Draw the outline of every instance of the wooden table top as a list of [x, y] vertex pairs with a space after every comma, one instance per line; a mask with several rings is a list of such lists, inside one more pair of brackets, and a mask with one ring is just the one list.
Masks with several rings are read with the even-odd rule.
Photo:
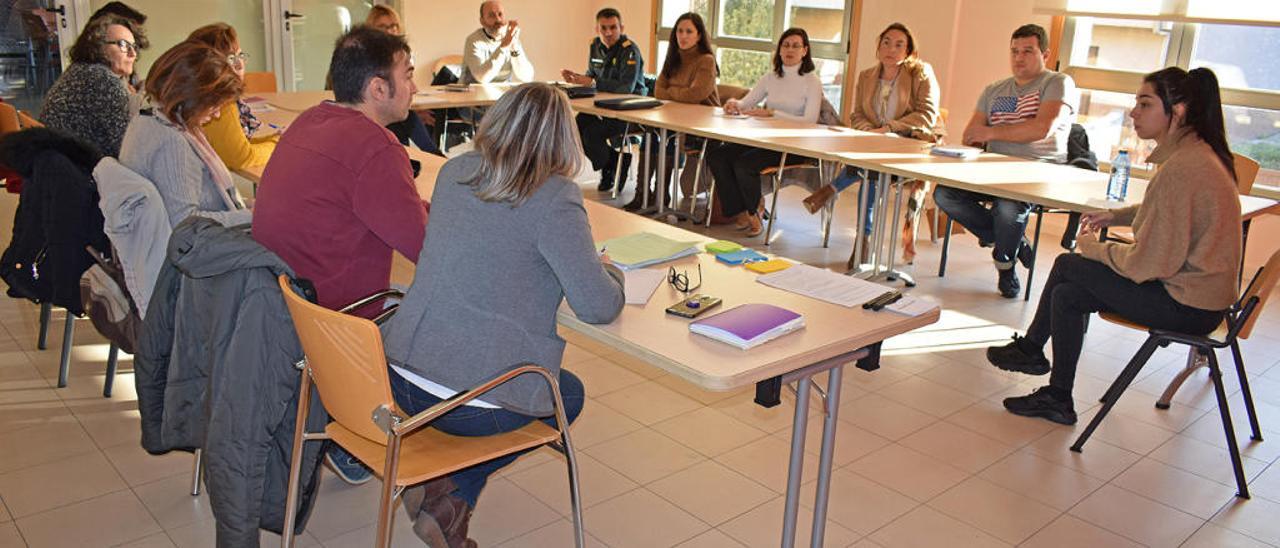
[[[669, 265], [681, 270], [695, 270], [701, 262], [703, 281], [699, 291], [723, 298], [722, 310], [744, 303], [767, 302], [793, 310], [805, 316], [806, 328], [746, 352], [688, 331], [688, 320], [666, 314], [664, 309], [683, 297], [668, 284], [662, 283], [646, 305], [627, 305], [619, 319], [607, 325], [582, 324], [565, 304], [557, 316], [562, 325], [685, 379], [707, 390], [728, 390], [749, 385], [831, 357], [840, 355], [938, 321], [939, 312], [911, 318], [887, 311], [873, 312], [834, 305], [755, 283], [756, 274], [741, 267], [731, 267], [715, 260], [714, 256], [703, 253], [653, 267], [665, 271]], [[705, 243], [712, 240], [698, 234], [596, 202], [584, 201], [596, 242], [646, 230], [675, 240]], [[420, 196], [430, 200], [437, 173], [446, 160], [408, 146], [409, 155], [423, 164], [416, 182]], [[393, 263], [392, 280], [408, 286], [413, 277], [414, 265], [398, 253]], [[241, 173], [257, 183], [261, 177], [261, 168]], [[281, 121], [297, 112], [280, 110]]]

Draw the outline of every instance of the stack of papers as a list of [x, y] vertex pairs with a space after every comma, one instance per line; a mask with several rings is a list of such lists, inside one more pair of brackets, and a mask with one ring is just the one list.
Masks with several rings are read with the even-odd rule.
[[983, 150], [978, 148], [958, 145], [938, 145], [931, 148], [931, 154], [949, 157], [967, 159], [977, 157]]
[[[854, 277], [839, 274], [823, 269], [803, 264], [797, 264], [786, 270], [758, 277], [757, 281], [769, 286], [850, 308], [861, 305], [882, 295], [891, 288]], [[940, 307], [937, 303], [926, 299], [904, 295], [898, 300], [884, 308], [888, 310], [910, 316], [922, 315]]]
[[702, 320], [692, 322], [689, 327], [690, 331], [737, 347], [744, 350], [757, 346], [782, 335], [804, 327], [803, 317], [799, 314], [783, 308], [767, 304], [744, 304]]
[[601, 242], [601, 247], [606, 248], [612, 263], [624, 270], [636, 269], [696, 254], [698, 253], [697, 242], [682, 242], [673, 240], [647, 232], [642, 232]]
[[916, 316], [925, 314], [939, 308], [939, 306], [936, 302], [923, 298], [919, 298], [907, 296], [903, 296], [901, 299], [885, 307], [884, 309], [908, 316]]

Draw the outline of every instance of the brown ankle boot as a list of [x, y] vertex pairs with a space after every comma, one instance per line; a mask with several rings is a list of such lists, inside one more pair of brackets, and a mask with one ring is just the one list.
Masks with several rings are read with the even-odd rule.
[[811, 214], [815, 214], [827, 205], [827, 204], [836, 193], [836, 189], [832, 185], [828, 184], [823, 186], [816, 190], [803, 200], [804, 206]]
[[462, 499], [451, 494], [457, 488], [447, 476], [407, 489], [402, 496], [404, 506], [414, 524], [414, 533], [431, 548], [467, 548], [476, 546], [474, 542], [466, 537], [473, 508]]

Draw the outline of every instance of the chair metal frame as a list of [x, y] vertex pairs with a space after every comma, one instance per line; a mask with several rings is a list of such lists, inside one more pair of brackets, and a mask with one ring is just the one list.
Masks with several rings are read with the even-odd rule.
[[[1216, 353], [1216, 349], [1231, 348], [1251, 429], [1251, 440], [1263, 441], [1238, 341], [1240, 332], [1249, 327], [1262, 298], [1252, 291], [1260, 280], [1274, 284], [1274, 279], [1263, 280], [1266, 267], [1259, 269], [1239, 300], [1228, 309], [1225, 321], [1228, 328], [1225, 336], [1220, 341], [1208, 336], [1198, 336], [1166, 330], [1148, 329], [1149, 336], [1102, 397], [1103, 406], [1070, 448], [1074, 452], [1080, 453], [1084, 445], [1158, 347], [1166, 347], [1172, 343], [1185, 344], [1208, 358], [1208, 365], [1227, 442], [1237, 486], [1237, 496], [1246, 499], [1250, 497], [1220, 368]], [[1275, 268], [1280, 252], [1268, 264]]]
[[[408, 486], [396, 484], [402, 442], [405, 437], [430, 426], [431, 422], [517, 377], [527, 374], [538, 374], [547, 382], [553, 397], [558, 441], [550, 441], [539, 444], [550, 446], [566, 456], [576, 547], [582, 548], [585, 543], [577, 464], [568, 429], [568, 424], [558, 383], [547, 369], [531, 364], [526, 364], [503, 373], [481, 384], [447, 399], [413, 416], [406, 416], [400, 411], [384, 404], [370, 410], [370, 419], [386, 437], [386, 456], [384, 469], [375, 472], [382, 482], [379, 504], [379, 516], [375, 546], [389, 547], [391, 542], [391, 528], [394, 518], [393, 505]], [[311, 361], [304, 358], [298, 365], [300, 372], [299, 404], [296, 420], [281, 547], [293, 547], [303, 442], [333, 439], [328, 432], [306, 432], [306, 418], [309, 413], [312, 395], [313, 373]], [[291, 282], [282, 274], [278, 280], [289, 306], [317, 306], [292, 293]], [[376, 294], [344, 309], [349, 311], [379, 298]], [[502, 453], [487, 455], [491, 459], [527, 449], [521, 447]], [[426, 481], [447, 475], [451, 470], [446, 470]], [[344, 313], [320, 308], [317, 313]]]

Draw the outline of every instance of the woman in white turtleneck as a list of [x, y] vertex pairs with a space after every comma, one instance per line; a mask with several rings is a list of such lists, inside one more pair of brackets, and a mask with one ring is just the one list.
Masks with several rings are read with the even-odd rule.
[[[823, 90], [810, 54], [809, 39], [804, 29], [790, 28], [781, 35], [773, 60], [774, 70], [764, 75], [743, 99], [727, 101], [723, 106], [727, 115], [741, 114], [758, 117], [776, 117], [816, 123], [822, 106]], [[758, 212], [761, 198], [760, 171], [766, 167], [778, 165], [783, 153], [725, 142], [708, 153], [707, 162], [716, 182], [724, 216], [733, 217], [738, 229], [746, 231], [746, 236], [753, 237], [760, 234], [762, 225]], [[788, 155], [788, 163], [799, 163], [805, 159], [799, 156]]]

